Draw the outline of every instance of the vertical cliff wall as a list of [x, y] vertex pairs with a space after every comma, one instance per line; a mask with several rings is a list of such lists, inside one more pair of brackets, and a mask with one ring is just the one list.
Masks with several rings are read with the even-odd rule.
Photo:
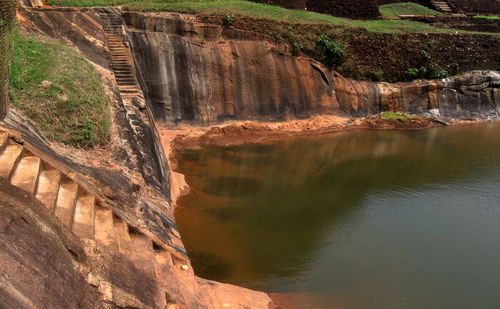
[[16, 0], [0, 0], [0, 119], [3, 119], [6, 115], [8, 103], [8, 94], [7, 87], [8, 83], [9, 61], [10, 61], [12, 32], [15, 21]]
[[451, 79], [392, 84], [357, 81], [344, 78], [313, 59], [292, 56], [287, 46], [274, 45], [265, 37], [256, 33], [240, 31], [216, 25], [196, 22], [193, 18], [174, 14], [145, 14], [128, 12], [123, 15], [129, 30], [129, 37], [142, 78], [144, 88], [157, 122], [168, 124], [173, 124], [179, 121], [193, 121], [199, 123], [206, 123], [229, 119], [282, 119], [288, 117], [303, 118], [318, 114], [337, 114], [357, 117], [368, 116], [386, 110], [407, 112], [419, 114], [438, 113], [442, 116], [460, 118], [488, 117], [499, 113], [500, 95], [498, 87], [500, 75], [494, 72], [479, 72]]

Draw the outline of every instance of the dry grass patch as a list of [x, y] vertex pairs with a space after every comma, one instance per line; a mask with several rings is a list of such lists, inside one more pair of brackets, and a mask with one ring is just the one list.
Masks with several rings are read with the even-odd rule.
[[100, 78], [93, 66], [89, 63], [74, 49], [57, 40], [38, 34], [17, 33], [14, 37], [14, 47], [9, 92], [13, 106], [36, 124], [45, 136], [51, 140], [78, 147], [89, 147], [106, 144], [109, 140], [111, 128], [111, 116], [107, 97]]

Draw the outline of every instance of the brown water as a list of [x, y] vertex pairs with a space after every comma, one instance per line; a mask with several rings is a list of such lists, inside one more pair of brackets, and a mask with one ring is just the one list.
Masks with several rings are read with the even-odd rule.
[[211, 147], [196, 151], [187, 151], [179, 157], [179, 170], [187, 176], [192, 193], [182, 199], [175, 215], [184, 241], [199, 276], [271, 292], [304, 292], [330, 299], [337, 308], [482, 308], [500, 309], [500, 122], [415, 131], [387, 131], [359, 130], [312, 137], [278, 139], [266, 143], [228, 147]]

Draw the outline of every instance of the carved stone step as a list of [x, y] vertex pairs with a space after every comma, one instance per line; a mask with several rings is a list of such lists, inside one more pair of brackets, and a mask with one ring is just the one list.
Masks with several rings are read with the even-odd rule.
[[37, 190], [36, 194], [36, 198], [50, 210], [53, 212], [58, 194], [59, 187], [61, 176], [61, 174], [58, 170], [51, 168], [44, 169], [40, 173], [39, 177]]
[[19, 161], [12, 175], [11, 179], [11, 183], [16, 186], [30, 193], [34, 193], [40, 169], [41, 161], [39, 157], [30, 154], [22, 157]]
[[8, 141], [8, 137], [9, 137], [8, 133], [4, 132], [0, 132], [0, 150], [3, 150], [7, 145]]
[[60, 220], [63, 224], [70, 228], [72, 227], [74, 212], [77, 196], [78, 188], [78, 184], [69, 179], [61, 180], [61, 184], [59, 190], [55, 210], [55, 214]]
[[75, 208], [75, 212], [73, 226], [73, 232], [78, 236], [83, 238], [94, 239], [95, 212], [95, 197], [91, 194], [81, 191], [78, 197]]
[[118, 249], [118, 244], [114, 227], [113, 222], [113, 216], [112, 211], [108, 208], [103, 207], [96, 203], [95, 212], [95, 240], [107, 246], [109, 246]]
[[173, 269], [174, 266], [171, 254], [167, 250], [163, 249], [155, 250], [155, 274], [160, 282], [171, 282], [173, 277], [175, 273]]
[[113, 223], [114, 229], [118, 242], [119, 251], [125, 254], [129, 254], [130, 237], [127, 224], [120, 218], [114, 215], [113, 216]]
[[137, 265], [149, 273], [154, 274], [155, 270], [155, 257], [153, 249], [152, 241], [148, 237], [137, 230], [133, 229], [128, 231], [131, 240], [128, 248], [130, 257], [135, 263]]
[[10, 141], [0, 156], [0, 177], [7, 179], [9, 179], [13, 169], [23, 149], [22, 146], [14, 142]]

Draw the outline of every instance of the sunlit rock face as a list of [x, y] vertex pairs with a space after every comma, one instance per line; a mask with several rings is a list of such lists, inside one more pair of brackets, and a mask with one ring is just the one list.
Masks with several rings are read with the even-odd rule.
[[500, 99], [498, 87], [500, 76], [497, 72], [474, 72], [463, 76], [441, 80], [391, 84], [351, 80], [343, 77], [313, 59], [293, 56], [288, 47], [272, 44], [263, 36], [257, 33], [239, 31], [221, 26], [198, 23], [194, 20], [177, 14], [146, 15], [138, 13], [125, 13], [124, 17], [129, 28], [129, 38], [132, 43], [137, 63], [141, 71], [143, 84], [157, 120], [169, 124], [184, 120], [206, 123], [230, 119], [281, 119], [289, 117], [303, 118], [316, 114], [338, 114], [356, 117], [367, 116], [386, 110], [401, 111], [418, 114], [431, 113], [446, 117], [467, 118], [497, 116]]

